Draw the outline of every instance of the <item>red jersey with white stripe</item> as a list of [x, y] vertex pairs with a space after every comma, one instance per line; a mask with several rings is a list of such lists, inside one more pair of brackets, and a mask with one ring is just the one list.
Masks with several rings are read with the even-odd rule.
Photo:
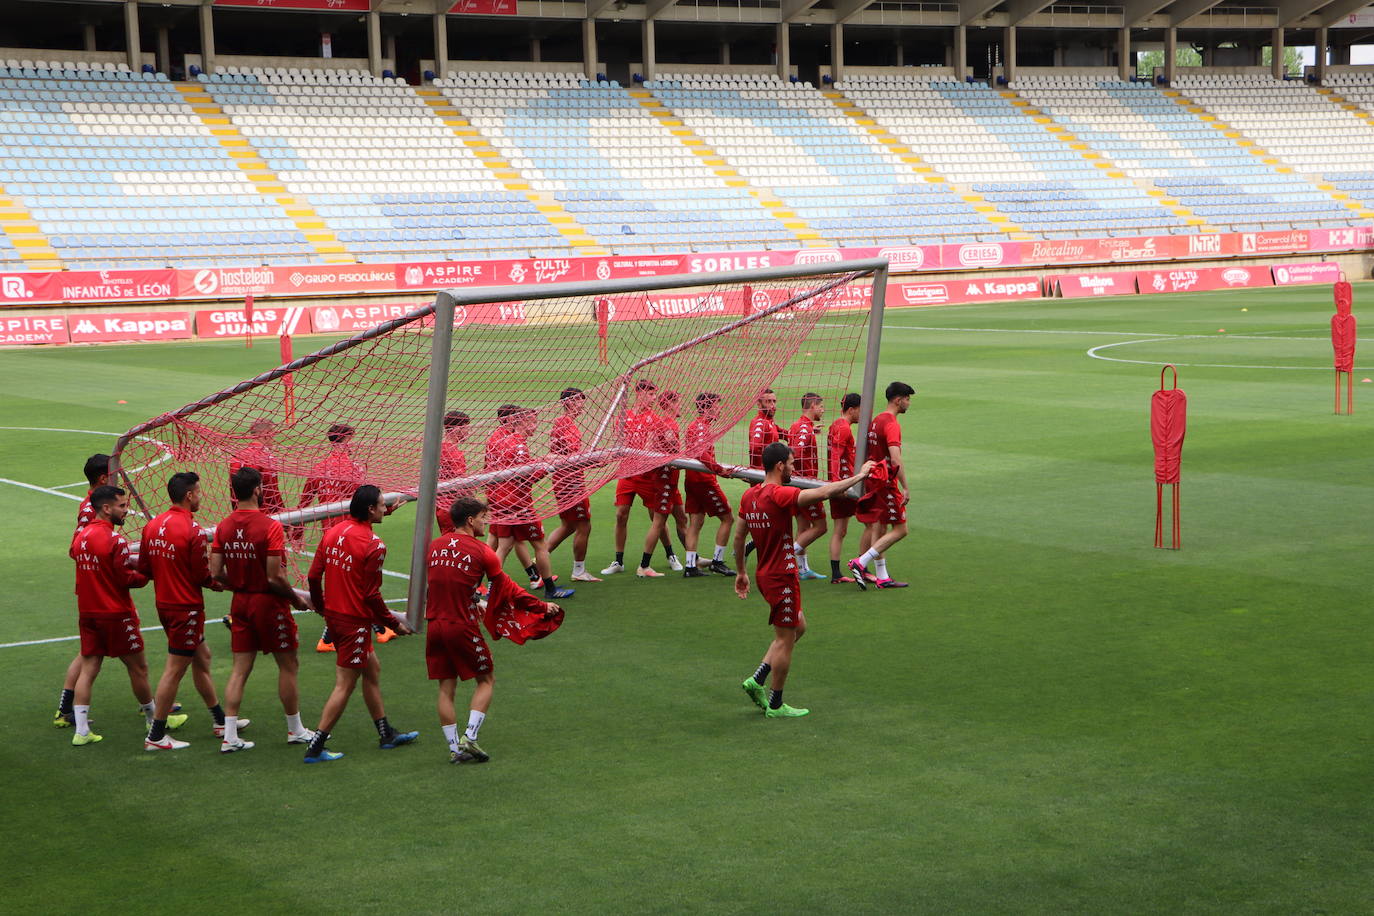
[[856, 450], [856, 442], [849, 421], [842, 417], [833, 421], [828, 430], [828, 448], [829, 480], [834, 481], [847, 479], [855, 474]]
[[[444, 439], [441, 443], [439, 466], [439, 482], [465, 477], [467, 472], [465, 453], [452, 443]], [[441, 530], [452, 530], [449, 509], [456, 500], [471, 491], [451, 489], [439, 491], [436, 498], [436, 512]]]
[[93, 490], [88, 489], [85, 499], [79, 505], [77, 516], [76, 531], [78, 532], [87, 525], [95, 520], [96, 514], [90, 500], [90, 496]]
[[[484, 468], [487, 472], [530, 464], [532, 460], [525, 436], [512, 428], [501, 427], [492, 433], [486, 444]], [[520, 514], [523, 509], [532, 505], [532, 480], [521, 477], [515, 477], [489, 485], [487, 490], [489, 503], [494, 512], [505, 511]]]
[[786, 434], [774, 421], [772, 417], [760, 413], [751, 421], [749, 437], [749, 455], [750, 467], [762, 469], [762, 453], [765, 447], [773, 442], [780, 441], [786, 442]]
[[814, 421], [804, 414], [790, 426], [788, 434], [788, 441], [793, 451], [794, 467], [798, 476], [819, 479], [820, 473], [818, 444]]
[[[573, 418], [565, 414], [554, 421], [551, 434], [550, 449], [552, 453], [561, 456], [572, 456], [578, 454], [582, 447], [582, 438], [581, 431]], [[553, 487], [560, 506], [577, 502], [585, 497], [585, 477], [581, 470], [555, 470], [552, 476]]]
[[147, 585], [148, 579], [134, 568], [129, 542], [114, 527], [111, 522], [98, 518], [76, 532], [68, 554], [76, 561], [75, 591], [79, 615], [85, 617], [124, 617], [137, 613], [129, 590]]
[[334, 525], [325, 532], [308, 572], [312, 596], [323, 595], [323, 606], [316, 604], [316, 608], [331, 617], [340, 617], [363, 622], [378, 622], [389, 626], [393, 622], [380, 593], [382, 567], [386, 554], [386, 546], [374, 533], [370, 523], [349, 518]]
[[282, 525], [259, 509], [238, 509], [222, 520], [215, 530], [211, 552], [222, 556], [224, 566], [224, 576], [234, 594], [271, 594], [267, 574], [267, 562], [269, 557], [285, 558], [285, 537]]
[[790, 486], [764, 483], [746, 490], [740, 502], [740, 518], [744, 522], [755, 545], [758, 559], [756, 575], [760, 580], [794, 578], [798, 575], [792, 535], [792, 517], [798, 513], [797, 503], [800, 489]]
[[[711, 433], [712, 429], [709, 421], [699, 417], [688, 424], [683, 452], [686, 457], [701, 461], [709, 466], [717, 466]], [[709, 484], [715, 480], [715, 475], [699, 471], [687, 470], [686, 481], [690, 484]]]
[[365, 473], [344, 448], [334, 448], [327, 457], [312, 468], [303, 490], [300, 506], [305, 507], [313, 503], [324, 504], [349, 501], [357, 488], [364, 483]]
[[484, 613], [477, 601], [476, 589], [484, 577], [494, 579], [504, 574], [495, 552], [485, 543], [465, 533], [444, 534], [431, 542], [428, 553], [427, 576], [426, 619], [459, 621], [476, 629]]
[[250, 467], [257, 470], [261, 475], [261, 498], [259, 502], [262, 511], [273, 513], [281, 511], [285, 508], [285, 501], [280, 489], [276, 466], [276, 459], [271, 450], [265, 443], [255, 441], [248, 444], [232, 456], [229, 462], [229, 473], [231, 478], [239, 470], [244, 467]]
[[202, 588], [208, 579], [207, 539], [190, 511], [180, 506], [174, 506], [155, 518], [143, 529], [137, 566], [140, 573], [153, 581], [157, 608], [166, 609], [204, 609]]

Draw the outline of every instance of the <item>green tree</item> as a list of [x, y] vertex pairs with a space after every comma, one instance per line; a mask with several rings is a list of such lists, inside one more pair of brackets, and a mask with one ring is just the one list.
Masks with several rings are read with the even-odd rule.
[[[1152, 77], [1156, 68], [1162, 68], [1165, 62], [1163, 49], [1140, 53], [1137, 58], [1137, 76]], [[1196, 67], [1201, 66], [1201, 54], [1190, 46], [1180, 46], [1176, 48], [1175, 65], [1179, 67]]]
[[[1302, 75], [1304, 64], [1301, 53], [1297, 47], [1285, 46], [1283, 60], [1285, 73], [1292, 76]], [[1266, 67], [1271, 65], [1273, 57], [1273, 50], [1271, 46], [1267, 46], [1262, 49], [1261, 63]]]

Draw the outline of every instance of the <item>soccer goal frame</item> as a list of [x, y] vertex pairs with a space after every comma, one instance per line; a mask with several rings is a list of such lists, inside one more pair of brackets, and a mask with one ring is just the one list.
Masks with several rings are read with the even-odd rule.
[[[527, 474], [609, 463], [642, 454], [627, 448], [597, 449], [615, 408], [627, 395], [633, 373], [694, 345], [766, 319], [801, 302], [860, 279], [872, 278], [856, 453], [860, 466], [866, 458], [867, 430], [873, 416], [888, 270], [888, 260], [878, 258], [739, 271], [686, 274], [622, 280], [451, 289], [439, 292], [432, 303], [131, 428], [117, 440], [110, 458], [110, 478], [122, 481], [130, 493], [136, 511], [146, 522], [154, 516], [121, 460], [128, 444], [159, 428], [420, 321], [433, 322], [418, 490], [384, 492], [383, 497], [388, 506], [417, 501], [407, 604], [407, 620], [417, 629], [423, 617], [427, 547], [432, 538], [438, 492], [474, 490]], [[589, 450], [577, 456], [541, 459], [528, 465], [468, 475], [460, 479], [439, 482], [440, 454], [451, 364], [455, 311], [465, 306], [579, 297], [602, 297], [619, 294], [805, 279], [824, 275], [831, 280], [660, 351], [640, 358], [622, 373], [616, 399], [594, 435]], [[284, 525], [301, 525], [346, 514], [350, 503], [346, 500], [274, 513], [273, 517]], [[727, 466], [725, 475], [755, 482], [763, 478], [761, 470]], [[699, 462], [681, 458], [670, 463], [682, 469], [710, 471]], [[794, 477], [795, 485], [811, 488], [824, 482]]]

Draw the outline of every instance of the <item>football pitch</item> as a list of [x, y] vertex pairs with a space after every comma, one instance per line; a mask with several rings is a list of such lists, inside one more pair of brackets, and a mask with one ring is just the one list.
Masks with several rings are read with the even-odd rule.
[[[182, 684], [188, 750], [149, 754], [121, 664], [106, 663], [91, 709], [104, 743], [77, 749], [50, 722], [74, 641], [48, 641], [76, 633], [70, 545], [83, 460], [133, 424], [271, 367], [276, 346], [201, 343], [0, 351], [6, 613], [0, 616], [0, 766], [6, 779], [4, 909], [11, 912], [140, 911], [607, 913], [1368, 912], [1374, 863], [1373, 720], [1374, 383], [1374, 333], [1358, 344], [1355, 416], [1333, 417], [1329, 286], [889, 311], [879, 381], [907, 380], [919, 391], [903, 421], [912, 532], [888, 557], [907, 590], [875, 592], [808, 581], [803, 594], [810, 630], [797, 649], [786, 699], [813, 711], [803, 720], [766, 721], [739, 690], [770, 639], [762, 599], [739, 602], [727, 578], [640, 580], [626, 574], [579, 587], [558, 633], [522, 647], [494, 641], [497, 694], [480, 739], [494, 759], [487, 766], [449, 766], [418, 636], [378, 647], [391, 722], [422, 732], [416, 745], [383, 752], [357, 694], [330, 741], [343, 760], [309, 768], [285, 738], [271, 659], [259, 661], [242, 708], [255, 750], [222, 757], [189, 677]], [[1154, 484], [1147, 411], [1163, 362], [1175, 362], [1190, 404], [1182, 476], [1182, 551], [1153, 549]], [[302, 715], [313, 726], [334, 678], [333, 657], [313, 653], [319, 618], [300, 616]], [[379, 526], [393, 571], [407, 571], [412, 513], [404, 509]], [[590, 570], [611, 560], [610, 489], [595, 495]], [[228, 630], [207, 628], [221, 691], [229, 668]], [[1374, 284], [1355, 284], [1355, 313], [1374, 323]], [[165, 641], [146, 634], [154, 682], [165, 660]], [[626, 561], [636, 560], [645, 522], [635, 510]], [[150, 589], [134, 594], [145, 623], [156, 620]], [[209, 594], [211, 620], [228, 610], [226, 595]], [[570, 543], [555, 553], [555, 570], [567, 579]], [[385, 596], [402, 597], [406, 580], [388, 576]], [[811, 565], [826, 568], [826, 548], [817, 543]], [[829, 423], [842, 392], [827, 392]]]

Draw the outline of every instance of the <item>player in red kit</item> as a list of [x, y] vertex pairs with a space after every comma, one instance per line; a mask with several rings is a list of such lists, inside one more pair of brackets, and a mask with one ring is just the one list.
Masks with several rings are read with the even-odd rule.
[[[488, 604], [502, 602], [549, 617], [560, 613], [558, 605], [541, 601], [528, 594], [504, 573], [495, 552], [484, 542], [488, 508], [481, 501], [465, 496], [451, 506], [452, 531], [433, 540], [428, 551], [426, 613], [428, 624], [425, 653], [429, 679], [439, 681], [437, 712], [449, 747], [451, 763], [486, 763], [491, 757], [476, 742], [492, 699], [494, 684], [494, 664], [479, 624], [484, 614], [477, 590], [484, 577], [489, 581]], [[459, 736], [455, 705], [457, 680], [476, 680], [466, 730]]]
[[[653, 549], [666, 531], [668, 519], [672, 516], [680, 495], [678, 490], [679, 470], [666, 463], [642, 475], [643, 485], [642, 495], [651, 515], [650, 527], [646, 533], [641, 562], [636, 572], [637, 577], [646, 578], [663, 577], [650, 566]], [[645, 445], [651, 450], [665, 454], [674, 454], [679, 451], [681, 435], [677, 420], [681, 395], [674, 391], [663, 391], [658, 400], [658, 412]]]
[[886, 388], [887, 408], [874, 418], [868, 432], [868, 457], [878, 461], [887, 460], [887, 479], [882, 481], [869, 479], [865, 488], [865, 495], [856, 517], [866, 525], [866, 536], [870, 545], [860, 556], [850, 561], [848, 566], [860, 589], [866, 589], [864, 575], [869, 564], [873, 563], [877, 588], [905, 588], [907, 583], [893, 580], [888, 574], [884, 553], [908, 534], [905, 506], [909, 501], [909, 492], [901, 450], [901, 430], [897, 418], [908, 411], [914, 388], [906, 383], [894, 382]]
[[[604, 577], [624, 571], [624, 555], [628, 532], [628, 519], [634, 499], [639, 497], [651, 514], [652, 484], [651, 471], [618, 479], [615, 494], [615, 560], [600, 572]], [[631, 449], [646, 449], [657, 427], [656, 403], [658, 398], [658, 386], [648, 379], [639, 379], [635, 384], [635, 403], [624, 414], [622, 428], [624, 446]], [[666, 527], [661, 537], [671, 569], [680, 571], [683, 567], [676, 557]]]
[[757, 399], [758, 412], [751, 422], [749, 432], [749, 451], [750, 467], [762, 469], [762, 450], [772, 442], [787, 442], [787, 434], [775, 421], [777, 398], [772, 388], [762, 390]]
[[[801, 415], [789, 428], [787, 440], [793, 451], [797, 476], [821, 480], [818, 428], [824, 414], [824, 399], [818, 394], [809, 391], [801, 397]], [[827, 532], [824, 501], [809, 506], [799, 514], [800, 522], [795, 545], [801, 579], [823, 579], [823, 575], [810, 569], [806, 548]]]
[[210, 670], [211, 653], [204, 639], [204, 587], [217, 588], [210, 579], [206, 537], [193, 516], [202, 502], [198, 474], [180, 471], [169, 479], [166, 490], [172, 507], [146, 524], [141, 535], [137, 567], [140, 573], [153, 581], [158, 616], [167, 638], [168, 654], [166, 665], [156, 689], [153, 720], [143, 747], [148, 751], [173, 750], [190, 746], [167, 735], [169, 719], [178, 688], [187, 669], [191, 669], [195, 687], [211, 713], [216, 736], [222, 734], [224, 718]]
[[[841, 480], [853, 474], [856, 458], [856, 444], [851, 427], [858, 419], [862, 399], [856, 392], [844, 395], [841, 404], [841, 413], [830, 425], [827, 438], [829, 480]], [[849, 519], [853, 517], [857, 508], [857, 499], [846, 495], [837, 495], [830, 500], [831, 515], [834, 525], [830, 540], [831, 584], [852, 583], [852, 578], [844, 575], [841, 569], [844, 539], [847, 534]]]
[[271, 420], [263, 417], [252, 422], [249, 429], [250, 441], [232, 456], [229, 462], [229, 474], [231, 481], [231, 505], [232, 501], [232, 477], [242, 466], [256, 469], [262, 475], [263, 497], [260, 503], [261, 509], [271, 514], [279, 513], [285, 509], [285, 501], [278, 482], [277, 461], [274, 450], [275, 423]]
[[[75, 732], [71, 743], [79, 747], [101, 741], [102, 737], [89, 731], [89, 714], [93, 685], [106, 657], [117, 657], [126, 667], [133, 692], [150, 726], [154, 708], [138, 615], [129, 591], [146, 585], [148, 580], [134, 568], [129, 543], [117, 530], [128, 514], [128, 498], [124, 490], [106, 484], [93, 488], [89, 498], [95, 518], [76, 532], [69, 551], [76, 564], [75, 591], [77, 598], [82, 667], [75, 687], [73, 708]], [[178, 727], [185, 718], [181, 716], [174, 726], [169, 718], [169, 727]]]
[[[698, 552], [700, 534], [707, 516], [717, 518], [720, 523], [716, 536], [713, 558], [705, 569], [723, 575], [735, 576], [735, 572], [725, 562], [725, 553], [734, 519], [730, 505], [714, 473], [688, 470], [685, 474], [685, 506], [689, 522], [684, 544], [688, 554], [684, 577], [700, 577], [705, 575]], [[721, 466], [716, 462], [712, 438], [712, 428], [721, 408], [719, 395], [709, 392], [701, 392], [693, 399], [698, 415], [687, 427], [684, 454], [718, 471]]]
[[387, 509], [380, 490], [371, 484], [358, 487], [350, 502], [350, 517], [332, 526], [323, 537], [307, 574], [312, 606], [322, 614], [336, 642], [336, 682], [322, 712], [319, 726], [310, 742], [303, 762], [314, 763], [336, 760], [344, 755], [325, 748], [331, 731], [341, 716], [358, 681], [363, 680], [363, 697], [378, 733], [380, 748], [391, 749], [415, 741], [418, 731], [400, 732], [388, 723], [379, 681], [380, 665], [372, 646], [373, 625], [388, 626], [403, 636], [412, 633], [404, 618], [389, 611], [380, 593], [382, 568], [387, 548], [372, 528], [386, 516]]
[[[470, 416], [461, 410], [450, 410], [443, 417], [443, 437], [440, 448], [439, 473], [440, 481], [459, 479], [467, 475], [466, 456], [460, 447], [467, 438], [470, 431]], [[462, 493], [456, 490], [440, 490], [436, 497], [436, 519], [440, 532], [452, 531], [452, 524], [448, 509]]]
[[[856, 476], [805, 491], [789, 485], [794, 469], [793, 451], [785, 444], [778, 442], [767, 445], [761, 456], [765, 477], [763, 484], [747, 489], [741, 500], [739, 515], [742, 523], [735, 539], [735, 558], [739, 568], [734, 589], [741, 599], [747, 598], [751, 583], [745, 564], [745, 540], [752, 536], [757, 555], [758, 590], [770, 607], [769, 623], [774, 627], [774, 637], [757, 670], [741, 684], [748, 696], [771, 718], [806, 716], [810, 710], [790, 707], [783, 702], [783, 692], [795, 643], [805, 633], [806, 622], [802, 608], [800, 582], [792, 535], [792, 517], [866, 478], [873, 466], [868, 461]], [[771, 673], [771, 691], [764, 687]]]
[[240, 739], [239, 732], [250, 720], [238, 716], [247, 680], [253, 669], [258, 653], [271, 654], [278, 668], [278, 691], [287, 723], [287, 744], [309, 743], [314, 734], [301, 723], [299, 707], [297, 627], [290, 610], [310, 608], [289, 584], [284, 569], [286, 537], [282, 525], [260, 508], [263, 490], [261, 473], [250, 466], [238, 469], [231, 482], [237, 508], [216, 527], [210, 555], [210, 572], [214, 578], [233, 593], [230, 618], [233, 667], [225, 689], [223, 724], [217, 731], [222, 737], [220, 753], [234, 753], [252, 748], [254, 743]]
[[[99, 453], [89, 457], [84, 464], [83, 472], [89, 484], [86, 496], [79, 505], [75, 531], [79, 531], [95, 519], [95, 512], [91, 505], [90, 497], [95, 488], [107, 484], [110, 455]], [[58, 709], [53, 718], [54, 727], [65, 728], [74, 726], [73, 700], [76, 684], [82, 668], [81, 655], [79, 651], [69, 664], [65, 676]]]
[[[586, 495], [585, 477], [581, 470], [554, 470], [552, 477], [553, 487], [559, 509], [560, 524], [548, 538], [548, 549], [551, 554], [568, 536], [573, 538], [573, 562], [572, 581], [599, 582], [599, 578], [587, 572], [585, 562], [591, 527], [590, 502]], [[554, 421], [549, 448], [554, 456], [566, 457], [578, 454], [582, 447], [581, 431], [576, 421], [585, 404], [586, 396], [580, 388], [568, 387], [559, 394], [564, 413]]]
[[[542, 524], [535, 514], [532, 491], [533, 475], [522, 475], [490, 484], [487, 490], [492, 512], [503, 516], [508, 521], [492, 524], [491, 529], [496, 541], [496, 554], [502, 561], [517, 543], [526, 542], [533, 553], [533, 563], [544, 587], [545, 595], [550, 600], [571, 597], [575, 590], [558, 587], [553, 576]], [[499, 407], [497, 413], [500, 424], [487, 441], [484, 467], [485, 471], [496, 471], [529, 465], [534, 462], [528, 448], [528, 437], [536, 428], [536, 416], [534, 411], [508, 404]]]

